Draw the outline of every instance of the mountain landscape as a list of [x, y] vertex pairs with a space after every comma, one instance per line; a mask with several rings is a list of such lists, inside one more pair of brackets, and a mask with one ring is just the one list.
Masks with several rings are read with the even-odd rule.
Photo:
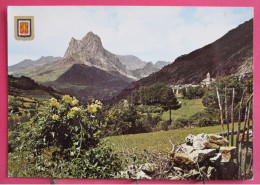
[[[217, 38], [214, 42], [203, 40], [209, 44], [173, 59], [169, 62], [162, 59], [174, 55], [171, 51], [182, 51], [185, 46], [194, 44], [193, 35], [186, 35], [191, 32], [175, 32], [180, 29], [192, 30], [200, 25], [200, 30], [212, 25], [203, 21], [199, 24], [186, 27], [187, 21], [194, 20], [197, 24], [200, 19], [196, 13], [183, 14], [192, 9], [182, 10], [180, 16], [185, 21], [171, 26], [166, 24], [167, 28], [158, 25], [156, 20], [160, 14], [148, 14], [151, 22], [146, 17], [137, 30], [127, 30], [134, 25], [129, 23], [137, 17], [121, 24], [121, 18], [114, 22], [95, 19], [97, 15], [121, 16], [122, 11], [116, 12], [112, 8], [95, 10], [92, 6], [91, 9], [80, 8], [80, 12], [95, 12], [90, 18], [82, 17], [88, 25], [83, 29], [83, 21], [76, 21], [82, 25], [69, 27], [66, 23], [70, 20], [59, 17], [66, 24], [64, 28], [58, 20], [56, 25], [67, 31], [63, 34], [88, 30], [93, 27], [102, 28], [104, 37], [115, 35], [107, 41], [118, 47], [118, 39], [121, 46], [136, 46], [137, 53], [149, 54], [152, 61], [146, 61], [131, 54], [121, 55], [115, 54], [104, 48], [100, 37], [90, 31], [80, 39], [71, 38], [67, 44], [62, 57], [44, 56], [36, 60], [27, 59], [8, 67], [8, 148], [8, 177], [59, 178], [142, 179], [189, 180], [249, 180], [254, 178], [253, 151], [254, 103], [253, 80], [253, 20], [248, 18], [249, 13], [253, 14], [253, 9], [249, 7], [247, 11], [241, 9], [231, 8], [229, 15], [234, 20], [225, 22], [214, 22], [217, 14], [213, 13], [212, 22], [220, 27], [209, 34], [210, 38]], [[11, 41], [8, 55], [10, 59], [18, 55], [30, 55], [31, 47], [41, 46], [34, 54], [41, 52], [58, 40], [63, 36], [60, 31], [52, 28], [53, 43], [45, 42], [40, 38], [36, 44], [24, 49]], [[219, 38], [215, 37], [217, 32], [228, 25], [238, 25]], [[178, 45], [171, 37], [172, 30], [182, 43]], [[28, 22], [18, 22], [21, 27], [25, 28]], [[148, 34], [135, 34], [142, 29]], [[245, 14], [246, 18], [237, 17], [238, 13]], [[65, 47], [61, 42], [52, 46]], [[210, 17], [213, 12], [205, 13], [203, 9], [203, 14]], [[133, 37], [121, 31], [126, 29]], [[162, 60], [157, 60], [158, 51]], [[171, 16], [171, 20], [177, 20], [175, 16]], [[148, 30], [147, 24], [152, 25]], [[66, 8], [66, 13], [71, 10]], [[145, 15], [150, 11], [145, 10]], [[219, 13], [223, 13], [222, 7]], [[165, 18], [170, 16], [166, 13]], [[62, 12], [60, 7], [58, 13]]]
[[8, 70], [9, 74], [15, 74], [15, 76], [20, 76], [25, 75], [30, 73], [32, 69], [51, 63], [55, 62], [61, 59], [61, 57], [57, 57], [49, 56], [46, 57], [42, 56], [42, 57], [36, 60], [26, 59], [20, 62], [19, 63], [8, 67]]
[[102, 100], [109, 99], [117, 94], [131, 82], [147, 76], [152, 73], [160, 70], [161, 67], [168, 64], [167, 62], [161, 62], [154, 64], [150, 62], [147, 63], [132, 55], [115, 55], [104, 49], [100, 38], [92, 32], [88, 32], [82, 40], [78, 40], [72, 38], [66, 51], [63, 57], [42, 57], [35, 61], [28, 59], [21, 62], [8, 68], [10, 74], [14, 76], [26, 76], [31, 78], [38, 82], [47, 86], [50, 86], [57, 90], [77, 97], [81, 100], [89, 100], [95, 98]]
[[81, 40], [77, 40], [72, 38], [66, 51], [63, 57], [42, 57], [35, 61], [28, 59], [9, 67], [9, 74], [16, 76], [27, 76], [42, 84], [48, 85], [59, 91], [68, 93], [78, 97], [82, 100], [88, 100], [94, 97], [105, 100], [118, 95], [117, 99], [125, 98], [130, 94], [133, 89], [137, 89], [140, 86], [146, 86], [157, 82], [161, 82], [168, 85], [199, 83], [205, 78], [207, 73], [210, 73], [211, 77], [215, 78], [223, 76], [231, 75], [244, 76], [242, 75], [252, 74], [253, 64], [253, 21], [252, 19], [232, 30], [219, 39], [214, 42], [192, 52], [181, 56], [171, 63], [163, 61], [159, 61], [154, 64], [151, 62], [145, 62], [138, 58], [132, 55], [116, 55], [104, 49], [100, 38], [91, 31]]
[[200, 83], [206, 77], [207, 73], [210, 73], [211, 77], [215, 78], [230, 75], [243, 76], [248, 75], [252, 76], [253, 70], [253, 18], [225, 34], [224, 36], [214, 42], [192, 52], [188, 54], [178, 57], [174, 62], [167, 66], [163, 68], [159, 71], [137, 81], [131, 83], [118, 95], [117, 100], [125, 98], [135, 89], [141, 86], [147, 86], [153, 84], [157, 82], [161, 82], [168, 85], [188, 84], [195, 83]]

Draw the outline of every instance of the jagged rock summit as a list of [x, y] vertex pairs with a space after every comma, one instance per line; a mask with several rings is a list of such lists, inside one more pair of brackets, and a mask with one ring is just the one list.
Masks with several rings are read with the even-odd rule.
[[83, 38], [82, 40], [76, 40], [73, 36], [69, 44], [69, 46], [66, 51], [64, 57], [68, 57], [75, 53], [83, 51], [95, 53], [93, 52], [100, 52], [104, 51], [104, 50], [100, 37], [92, 32], [88, 32]]
[[64, 58], [66, 61], [66, 58], [71, 58], [71, 57], [77, 61], [75, 62], [84, 64], [88, 66], [93, 66], [103, 70], [106, 71], [111, 74], [112, 73], [117, 72], [130, 78], [134, 78], [131, 71], [128, 70], [119, 60], [117, 56], [104, 49], [100, 37], [92, 32], [88, 32], [82, 39], [83, 40], [77, 40], [74, 38], [72, 38], [69, 44], [68, 48], [65, 53]]

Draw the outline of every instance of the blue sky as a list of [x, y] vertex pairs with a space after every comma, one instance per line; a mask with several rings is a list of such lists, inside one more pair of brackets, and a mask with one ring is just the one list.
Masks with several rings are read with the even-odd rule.
[[[163, 60], [172, 62], [181, 55], [186, 54], [194, 50], [204, 46], [214, 41], [222, 36], [227, 32], [253, 17], [253, 8], [247, 7], [170, 7], [118, 6], [75, 6], [71, 7], [60, 6], [52, 7], [48, 6], [40, 7], [13, 6], [8, 8], [8, 65], [13, 65], [25, 59], [37, 59], [43, 56], [63, 56], [72, 37], [78, 39], [82, 39], [90, 30], [100, 36], [105, 49], [115, 54], [126, 55], [134, 55], [145, 61], [150, 61], [155, 62], [159, 60]], [[35, 22], [35, 39], [32, 41], [18, 41], [14, 39], [14, 16], [34, 16]]]

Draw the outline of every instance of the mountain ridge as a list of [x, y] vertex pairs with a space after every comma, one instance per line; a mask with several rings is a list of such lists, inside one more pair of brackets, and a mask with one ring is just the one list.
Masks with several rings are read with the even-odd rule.
[[[199, 83], [205, 78], [207, 73], [209, 72], [213, 78], [230, 75], [232, 74], [235, 75], [242, 75], [253, 72], [253, 19], [250, 19], [237, 27], [231, 30], [221, 37], [214, 42], [193, 51], [188, 54], [183, 55], [179, 57], [172, 63], [164, 67], [159, 71], [137, 81], [131, 83], [123, 90], [119, 94], [116, 99], [119, 100], [125, 98], [130, 94], [132, 90], [136, 89], [140, 86], [147, 86], [157, 82], [161, 82], [168, 85], [189, 84], [194, 83]], [[243, 65], [247, 66], [247, 70], [240, 70]]]

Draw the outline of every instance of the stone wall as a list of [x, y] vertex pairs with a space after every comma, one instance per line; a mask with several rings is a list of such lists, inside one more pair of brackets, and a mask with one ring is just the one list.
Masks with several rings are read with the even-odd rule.
[[[169, 152], [167, 158], [169, 158], [165, 164], [160, 161], [151, 161], [144, 164], [138, 166], [134, 165], [129, 166], [127, 170], [122, 172], [121, 174], [123, 178], [144, 179], [154, 179], [159, 178], [175, 180], [218, 180], [216, 179], [226, 180], [237, 179], [237, 166], [234, 162], [237, 154], [237, 148], [228, 146], [229, 142], [223, 137], [219, 135], [215, 134], [207, 134], [203, 133], [195, 136], [190, 134], [186, 137], [185, 141], [181, 144], [173, 145], [172, 152]], [[165, 165], [164, 169], [161, 165]]]

